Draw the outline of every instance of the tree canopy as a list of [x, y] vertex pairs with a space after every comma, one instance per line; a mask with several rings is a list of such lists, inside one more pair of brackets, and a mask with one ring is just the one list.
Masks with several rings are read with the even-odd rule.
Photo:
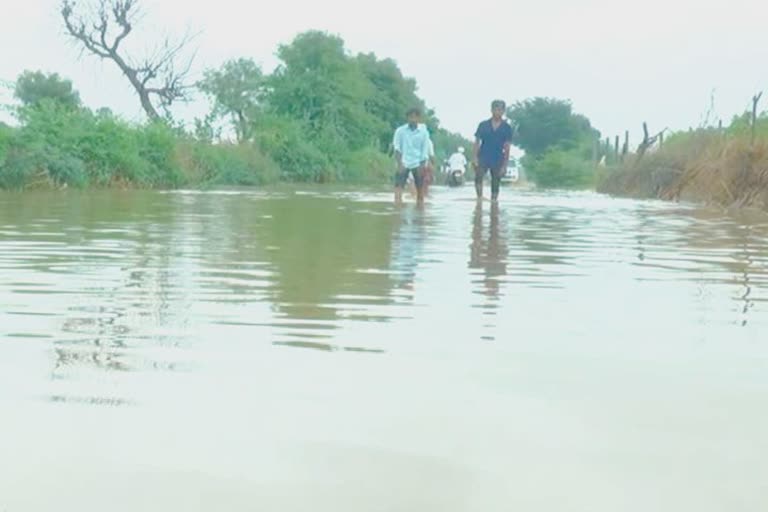
[[[394, 61], [370, 53], [352, 54], [339, 36], [317, 31], [305, 32], [277, 49], [278, 65], [272, 73], [264, 73], [255, 61], [247, 57], [233, 59], [205, 72], [196, 87], [210, 100], [210, 111], [190, 130], [156, 111], [182, 96], [168, 96], [152, 84], [173, 71], [181, 46], [159, 49], [164, 57], [145, 65], [123, 58], [123, 42], [133, 31], [138, 0], [95, 0], [91, 5], [62, 0], [62, 13], [69, 36], [98, 57], [116, 62], [136, 90], [151, 123], [128, 123], [104, 109], [92, 110], [82, 105], [72, 83], [56, 75], [27, 72], [18, 79], [16, 94], [24, 106], [40, 103], [41, 107], [17, 109], [20, 126], [1, 134], [0, 171], [6, 186], [24, 186], [36, 176], [47, 176], [53, 183], [75, 185], [125, 180], [159, 186], [176, 183], [261, 183], [277, 177], [285, 181], [325, 182], [336, 181], [381, 183], [390, 179], [395, 167], [390, 152], [394, 129], [405, 122], [407, 109], [419, 107], [432, 134], [438, 160], [446, 158], [459, 146], [469, 147], [471, 143], [458, 134], [446, 131], [418, 93], [416, 80], [405, 76]], [[231, 128], [224, 133], [223, 122]], [[170, 85], [182, 87], [180, 80]]]
[[74, 88], [71, 81], [60, 77], [57, 73], [46, 74], [40, 71], [25, 71], [17, 79], [14, 90], [14, 96], [25, 106], [36, 106], [46, 99], [65, 107], [75, 108], [80, 106], [81, 102], [79, 94]]
[[592, 185], [594, 178], [594, 166], [592, 160], [593, 143], [601, 134], [591, 126], [590, 121], [583, 115], [574, 113], [570, 101], [552, 98], [536, 97], [517, 102], [508, 109], [508, 117], [516, 126], [514, 143], [526, 152], [523, 162], [529, 176], [538, 186], [576, 188]]
[[574, 114], [570, 101], [551, 98], [536, 97], [513, 104], [508, 111], [508, 117], [517, 127], [514, 143], [529, 154], [534, 155], [542, 155], [549, 149], [556, 147], [564, 149], [574, 149], [586, 139], [590, 140], [600, 134], [593, 129], [589, 120], [584, 115]]
[[260, 108], [265, 92], [266, 81], [261, 69], [253, 60], [244, 58], [228, 61], [219, 69], [206, 70], [204, 78], [197, 86], [213, 100], [213, 116], [223, 118], [228, 118], [237, 136], [238, 141], [242, 142], [250, 138], [251, 126]]
[[[200, 87], [213, 101], [213, 116], [229, 118], [240, 142], [252, 140], [282, 166], [284, 179], [317, 181], [359, 179], [362, 173], [356, 168], [362, 165], [378, 169], [367, 174], [380, 177], [386, 173], [385, 155], [389, 149], [394, 129], [404, 122], [406, 110], [415, 106], [425, 111], [424, 119], [435, 138], [438, 157], [455, 149], [457, 145], [469, 143], [460, 136], [440, 129], [439, 121], [418, 95], [416, 81], [405, 76], [392, 59], [380, 59], [372, 53], [353, 55], [348, 52], [341, 37], [323, 32], [310, 31], [298, 35], [294, 40], [278, 48], [279, 65], [271, 75], [263, 75], [256, 64], [247, 59], [226, 62], [221, 68], [207, 71]], [[452, 148], [442, 148], [443, 141]]]

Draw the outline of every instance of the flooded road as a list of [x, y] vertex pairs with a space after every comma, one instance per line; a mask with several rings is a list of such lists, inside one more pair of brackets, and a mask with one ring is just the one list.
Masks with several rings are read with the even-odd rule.
[[274, 192], [113, 192], [0, 194], [0, 511], [414, 511], [523, 511], [756, 512], [766, 510], [768, 495], [768, 217], [727, 214], [697, 207], [613, 199], [586, 193], [503, 192], [500, 206], [476, 205], [469, 189], [438, 189], [424, 211], [393, 207], [389, 193], [355, 193], [322, 189]]

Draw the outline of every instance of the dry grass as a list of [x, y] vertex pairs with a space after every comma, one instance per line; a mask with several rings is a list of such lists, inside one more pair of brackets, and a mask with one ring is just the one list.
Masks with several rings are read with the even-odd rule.
[[680, 140], [654, 153], [649, 154], [639, 161], [632, 155], [618, 168], [607, 171], [598, 189], [603, 192], [616, 195], [673, 200], [683, 199], [720, 205], [726, 207], [752, 207], [768, 209], [768, 138], [761, 138], [752, 147], [747, 136], [728, 137], [712, 132], [704, 132]]

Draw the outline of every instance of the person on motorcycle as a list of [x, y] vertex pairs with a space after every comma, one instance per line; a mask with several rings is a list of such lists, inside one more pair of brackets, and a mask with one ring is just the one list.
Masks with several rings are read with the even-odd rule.
[[449, 158], [448, 165], [449, 180], [463, 179], [466, 170], [467, 160], [464, 154], [465, 150], [463, 147], [459, 147], [455, 153]]
[[464, 154], [466, 149], [463, 147], [459, 147], [455, 153], [449, 158], [449, 172], [458, 171], [465, 172], [467, 163], [467, 160]]

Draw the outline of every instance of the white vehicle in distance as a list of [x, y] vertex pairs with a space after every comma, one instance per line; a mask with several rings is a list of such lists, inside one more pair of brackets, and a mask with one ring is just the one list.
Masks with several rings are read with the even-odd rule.
[[520, 173], [519, 162], [516, 158], [510, 157], [506, 167], [506, 171], [503, 180], [515, 183], [519, 181], [520, 177]]

